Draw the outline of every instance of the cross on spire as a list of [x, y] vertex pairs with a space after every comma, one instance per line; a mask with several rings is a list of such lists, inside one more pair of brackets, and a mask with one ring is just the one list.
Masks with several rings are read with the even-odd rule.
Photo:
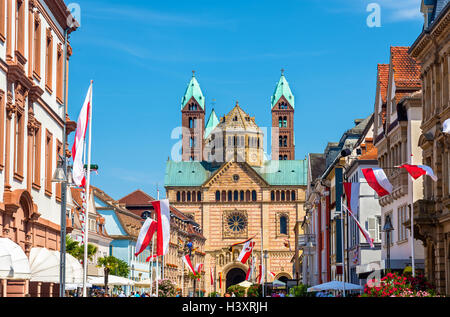
[[281, 70], [281, 75], [284, 75], [284, 71], [285, 71], [283, 67]]
[[193, 77], [195, 77], [195, 70], [192, 70]]

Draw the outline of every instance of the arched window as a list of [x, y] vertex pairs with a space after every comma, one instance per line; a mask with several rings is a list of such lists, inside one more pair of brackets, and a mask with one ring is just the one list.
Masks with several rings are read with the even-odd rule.
[[260, 139], [258, 136], [257, 143], [257, 147], [259, 150], [260, 146]]
[[228, 191], [228, 201], [232, 201], [232, 191]]
[[285, 161], [288, 159], [287, 155], [284, 155], [283, 161], [284, 159]]
[[242, 189], [240, 192], [240, 201], [244, 201], [244, 197], [245, 199], [244, 195], [245, 197], [244, 192]]
[[181, 195], [179, 191], [177, 191], [176, 196], [177, 202], [180, 202], [181, 200]]
[[283, 145], [283, 136], [279, 136], [279, 147], [282, 147]]
[[294, 201], [296, 200], [296, 196], [295, 191], [292, 191], [291, 194], [291, 200]]
[[283, 141], [283, 146], [286, 147], [287, 147], [287, 136], [284, 136]]
[[281, 201], [285, 201], [285, 191], [281, 191]]
[[234, 192], [234, 201], [238, 201], [239, 199], [239, 193], [236, 189]]
[[216, 191], [216, 195], [215, 195], [217, 203], [219, 200], [220, 202], [220, 191]]
[[224, 203], [227, 199], [226, 198], [226, 191], [222, 191], [222, 200]]
[[250, 201], [250, 192], [248, 189], [246, 192], [246, 200], [247, 202]]
[[197, 201], [200, 202], [202, 201], [202, 196], [200, 191], [198, 192], [197, 193]]
[[190, 202], [191, 200], [191, 192], [187, 192], [187, 201]]
[[280, 191], [276, 191], [276, 201], [280, 201]]
[[279, 128], [283, 127], [283, 118], [281, 117], [279, 117]]
[[185, 202], [186, 200], [186, 194], [183, 190], [182, 195], [182, 202]]
[[257, 194], [255, 190], [253, 190], [252, 193], [252, 201], [257, 201]]
[[196, 191], [192, 192], [192, 201], [195, 202], [196, 202], [196, 192], [194, 192]]
[[273, 191], [271, 191], [271, 201], [275, 201], [275, 192]]
[[193, 128], [193, 118], [190, 117], [189, 120], [189, 128]]
[[286, 115], [283, 119], [283, 127], [285, 127], [286, 129], [287, 125], [287, 118]]
[[279, 159], [280, 161], [283, 160], [283, 156], [281, 155], [279, 155]]
[[291, 195], [290, 197], [290, 192], [288, 189], [286, 192], [286, 200], [289, 201], [290, 201]]
[[283, 215], [283, 216], [280, 217], [280, 234], [287, 234], [287, 217]]

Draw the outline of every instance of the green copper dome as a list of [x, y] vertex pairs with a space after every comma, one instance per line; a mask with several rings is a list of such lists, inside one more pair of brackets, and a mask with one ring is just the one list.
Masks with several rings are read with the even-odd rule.
[[204, 111], [205, 107], [205, 99], [203, 95], [199, 84], [195, 77], [194, 73], [188, 85], [185, 93], [182, 99], [181, 108], [181, 109], [185, 109], [184, 108], [191, 98], [194, 97], [195, 99], [202, 108]]
[[210, 115], [207, 123], [205, 129], [205, 139], [207, 138], [214, 129], [219, 123], [219, 120], [213, 108], [212, 111]]
[[275, 89], [275, 91], [272, 97], [271, 98], [271, 109], [275, 106], [282, 96], [284, 96], [291, 106], [295, 109], [295, 99], [292, 93], [288, 83], [284, 75], [283, 73]]

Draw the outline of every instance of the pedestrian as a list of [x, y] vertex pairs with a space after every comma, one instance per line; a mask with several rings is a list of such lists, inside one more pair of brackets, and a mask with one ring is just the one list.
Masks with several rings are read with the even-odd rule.
[[134, 298], [135, 297], [140, 297], [140, 295], [139, 291], [136, 291]]

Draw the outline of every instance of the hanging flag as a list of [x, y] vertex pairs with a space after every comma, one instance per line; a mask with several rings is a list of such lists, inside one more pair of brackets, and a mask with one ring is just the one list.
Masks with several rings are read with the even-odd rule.
[[252, 266], [250, 265], [247, 271], [245, 280], [248, 281], [250, 281], [252, 273]]
[[214, 283], [214, 280], [212, 268], [210, 268], [210, 277], [211, 285], [215, 284]]
[[135, 256], [137, 256], [144, 251], [147, 246], [149, 245], [152, 238], [157, 228], [157, 222], [152, 219], [149, 216], [145, 221], [141, 229], [136, 243], [135, 250]]
[[202, 273], [201, 272], [202, 267], [203, 269], [203, 264], [197, 264], [195, 270], [197, 273], [198, 274]]
[[431, 167], [423, 165], [413, 165], [405, 164], [401, 166], [399, 166], [399, 168], [403, 168], [407, 170], [410, 175], [415, 179], [417, 179], [422, 176], [424, 175], [428, 175], [429, 176], [436, 182], [438, 179], [435, 175]]
[[378, 168], [369, 168], [367, 169], [362, 169], [362, 171], [370, 187], [371, 187], [377, 192], [378, 196], [382, 197], [388, 195], [392, 192], [393, 188], [392, 184], [389, 181], [386, 175], [383, 170], [384, 169]]
[[347, 207], [351, 210], [357, 215], [358, 213], [359, 200], [360, 188], [360, 183], [344, 183], [344, 188], [347, 199]]
[[154, 201], [151, 202], [155, 211], [156, 215], [157, 223], [157, 256], [162, 256], [166, 254], [168, 250], [170, 239], [170, 213], [169, 200], [165, 199], [164, 200]]
[[446, 120], [443, 124], [443, 133], [450, 134], [450, 118]]
[[257, 283], [260, 284], [262, 283], [264, 271], [265, 271], [264, 265], [261, 265], [260, 263], [259, 268], [259, 274], [257, 278]]
[[74, 142], [72, 149], [73, 166], [73, 170], [72, 174], [74, 182], [77, 186], [85, 187], [86, 183], [85, 172], [83, 160], [83, 155], [86, 133], [88, 125], [90, 113], [90, 108], [92, 105], [92, 83], [91, 83], [83, 105], [77, 121], [77, 127]]
[[370, 236], [369, 232], [364, 228], [361, 225], [357, 219], [349, 208], [343, 204], [342, 203], [343, 208], [345, 208], [351, 216], [357, 225], [360, 231], [364, 236], [366, 238], [367, 244], [368, 242], [371, 248], [375, 248], [373, 241], [373, 240]]
[[229, 251], [232, 252], [233, 252], [234, 247], [238, 245], [244, 244], [253, 239], [256, 237], [256, 233], [254, 236], [244, 241], [232, 244], [229, 248]]
[[243, 264], [245, 264], [252, 253], [252, 251], [255, 245], [255, 242], [252, 240], [246, 242], [240, 254], [239, 253], [238, 261], [239, 261]]
[[275, 278], [276, 274], [273, 272], [269, 272], [269, 275], [273, 278]]
[[186, 266], [191, 272], [192, 273], [195, 275], [196, 274], [190, 259], [189, 255], [188, 254], [184, 256], [183, 255], [182, 259]]

